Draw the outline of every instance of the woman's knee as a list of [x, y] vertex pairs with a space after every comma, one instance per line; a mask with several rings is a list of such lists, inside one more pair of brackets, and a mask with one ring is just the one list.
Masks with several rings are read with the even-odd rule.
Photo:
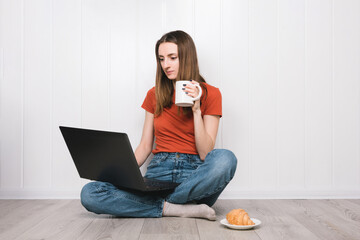
[[89, 183], [88, 183], [82, 188], [81, 193], [81, 204], [89, 211], [94, 212], [94, 209], [97, 203], [97, 198], [98, 190], [101, 186], [100, 185], [104, 183], [98, 182], [91, 182]]
[[[213, 168], [223, 172], [224, 171], [229, 172], [232, 178], [235, 172], [237, 165], [237, 159], [235, 155], [232, 151], [225, 149], [215, 149], [209, 153], [209, 160], [215, 165]], [[206, 158], [205, 161], [207, 160]]]
[[215, 160], [216, 164], [216, 165], [221, 164], [225, 167], [230, 168], [236, 168], [237, 164], [237, 159], [235, 155], [232, 151], [225, 149], [214, 149], [209, 153], [207, 157], [211, 158], [211, 159]]

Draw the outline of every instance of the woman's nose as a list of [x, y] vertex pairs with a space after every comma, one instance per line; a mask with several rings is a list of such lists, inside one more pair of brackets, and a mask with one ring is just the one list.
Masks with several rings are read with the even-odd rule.
[[163, 67], [166, 68], [167, 68], [169, 64], [168, 63], [168, 62], [165, 58], [163, 61]]

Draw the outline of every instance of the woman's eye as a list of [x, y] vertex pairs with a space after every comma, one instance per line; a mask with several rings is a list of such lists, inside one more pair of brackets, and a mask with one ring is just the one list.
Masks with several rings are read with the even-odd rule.
[[171, 57], [172, 60], [174, 60], [178, 57]]
[[164, 60], [163, 58], [159, 58], [159, 60], [160, 62]]

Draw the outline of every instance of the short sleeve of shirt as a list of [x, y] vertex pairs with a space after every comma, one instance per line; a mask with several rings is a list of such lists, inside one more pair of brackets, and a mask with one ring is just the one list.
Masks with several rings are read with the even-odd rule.
[[222, 117], [222, 96], [220, 91], [218, 88], [211, 86], [208, 85], [208, 95], [205, 101], [205, 108], [203, 112], [203, 115], [217, 115], [221, 117]]
[[156, 104], [155, 95], [155, 87], [154, 87], [148, 91], [143, 103], [141, 107], [147, 111], [153, 114], [155, 113]]

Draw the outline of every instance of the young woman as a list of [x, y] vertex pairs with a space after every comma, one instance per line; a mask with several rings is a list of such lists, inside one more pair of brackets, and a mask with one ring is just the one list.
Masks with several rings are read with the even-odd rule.
[[[81, 201], [84, 207], [89, 211], [100, 214], [108, 214], [125, 217], [156, 217], [169, 216], [205, 218], [211, 220], [216, 218], [215, 212], [211, 207], [232, 178], [235, 172], [237, 161], [235, 156], [231, 151], [222, 149], [214, 149], [220, 119], [222, 115], [221, 94], [219, 89], [207, 84], [200, 74], [194, 42], [188, 34], [182, 31], [175, 31], [164, 34], [156, 44], [155, 52], [157, 63], [156, 82], [154, 87], [148, 91], [142, 106], [145, 111], [145, 119], [141, 141], [135, 152], [135, 156], [140, 167], [152, 152], [154, 156], [147, 169], [145, 177], [179, 183], [173, 192], [165, 197], [136, 191], [126, 191], [104, 182], [91, 182], [84, 186], [81, 193]], [[201, 98], [195, 102], [192, 107], [179, 107], [175, 105], [175, 83], [179, 80], [192, 80], [182, 90], [191, 97], [196, 97], [200, 91], [195, 85], [199, 83], [203, 91]], [[152, 148], [155, 136], [155, 149]]]

